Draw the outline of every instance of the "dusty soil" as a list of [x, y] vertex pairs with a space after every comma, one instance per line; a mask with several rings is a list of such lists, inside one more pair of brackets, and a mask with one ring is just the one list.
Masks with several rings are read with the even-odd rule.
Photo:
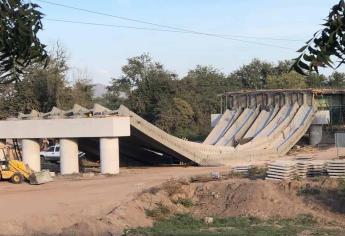
[[137, 193], [143, 190], [159, 184], [172, 178], [176, 178], [205, 173], [209, 173], [213, 171], [222, 171], [229, 170], [229, 167], [214, 168], [186, 167], [155, 167], [150, 168], [121, 169], [121, 173], [116, 176], [112, 176], [78, 177], [74, 176], [68, 177], [59, 177], [54, 182], [36, 186], [30, 185], [25, 183], [17, 185], [3, 181], [0, 182], [0, 207], [2, 214], [0, 222], [0, 235], [27, 235], [34, 232], [44, 232], [48, 234], [54, 234], [61, 233], [63, 228], [68, 227], [78, 222], [88, 219], [96, 219], [106, 215], [116, 207], [120, 206], [136, 197]]
[[[83, 229], [82, 235], [88, 235], [93, 232], [97, 235], [101, 232], [119, 232], [125, 228], [151, 224], [153, 219], [145, 216], [145, 208], [156, 207], [157, 202], [164, 201], [171, 207], [173, 212], [182, 212], [191, 210], [176, 205], [169, 196], [165, 196], [164, 191], [159, 191], [155, 194], [149, 193], [137, 195], [142, 191], [161, 184], [172, 178], [180, 178], [203, 174], [209, 174], [216, 171], [220, 172], [229, 171], [230, 167], [159, 167], [155, 168], [121, 168], [121, 174], [115, 176], [75, 177], [58, 177], [55, 182], [39, 186], [32, 186], [27, 184], [15, 185], [4, 181], [0, 182], [0, 208], [2, 212], [0, 223], [1, 230], [0, 235], [30, 235], [39, 232], [49, 234], [73, 234]], [[314, 206], [303, 208], [307, 203], [281, 190], [287, 187], [262, 181], [248, 182], [227, 180], [227, 187], [213, 183], [195, 183], [182, 186], [190, 190], [181, 193], [192, 198], [201, 204], [205, 202], [203, 209], [193, 208], [194, 213], [200, 216], [225, 213], [229, 215], [244, 214], [248, 213], [263, 217], [272, 215], [271, 213], [254, 207], [261, 204], [266, 209], [270, 208], [275, 213], [285, 209], [283, 214], [292, 215], [306, 211], [312, 211]], [[319, 159], [330, 159], [336, 157], [336, 148], [330, 148], [323, 150], [314, 150], [306, 154], [315, 156]], [[232, 200], [231, 206], [237, 206], [232, 208], [218, 209], [208, 204], [209, 198], [218, 205], [229, 206], [229, 200]], [[252, 164], [264, 164], [265, 161], [249, 163]], [[210, 195], [204, 194], [210, 190]], [[316, 212], [323, 212], [316, 208]], [[293, 158], [292, 155], [285, 158]], [[235, 164], [247, 164], [241, 162]], [[219, 198], [217, 192], [221, 193]]]
[[[207, 182], [191, 182], [184, 179], [177, 181], [172, 180], [165, 183], [159, 187], [155, 187], [145, 190], [132, 201], [115, 208], [110, 212], [101, 218], [92, 220], [84, 221], [63, 230], [62, 232], [74, 235], [90, 233], [104, 235], [110, 234], [114, 235], [121, 234], [122, 230], [139, 226], [144, 227], [151, 226], [154, 220], [164, 217], [168, 217], [175, 214], [188, 213], [200, 218], [209, 217], [248, 216], [252, 216], [264, 219], [268, 219], [274, 217], [293, 218], [305, 214], [311, 215], [322, 224], [328, 224], [345, 226], [345, 217], [343, 203], [339, 199], [333, 198], [331, 202], [322, 202], [322, 193], [328, 193], [337, 187], [337, 181], [331, 180], [314, 182], [306, 181], [276, 182], [261, 180], [252, 180], [241, 178], [231, 178], [223, 180], [214, 180]], [[321, 199], [314, 199], [309, 196], [300, 194], [300, 189], [306, 187], [319, 188]], [[187, 200], [193, 204], [184, 204]]]

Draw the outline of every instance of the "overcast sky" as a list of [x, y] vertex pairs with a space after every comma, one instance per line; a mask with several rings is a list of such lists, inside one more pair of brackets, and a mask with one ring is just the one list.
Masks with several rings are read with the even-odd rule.
[[[145, 52], [150, 53], [154, 59], [164, 64], [166, 68], [182, 76], [197, 65], [212, 65], [226, 74], [255, 58], [266, 60], [272, 62], [297, 57], [295, 51], [319, 29], [323, 19], [327, 16], [330, 8], [339, 1], [329, 0], [235, 0], [97, 0], [47, 0], [52, 2], [119, 16], [201, 32], [231, 35], [235, 38], [251, 42], [251, 43], [201, 35], [138, 30], [57, 22], [52, 22], [47, 19], [53, 19], [94, 23], [154, 28], [158, 27], [64, 8], [33, 0], [39, 4], [46, 15], [44, 22], [44, 31], [39, 34], [44, 43], [50, 45], [58, 41], [66, 48], [70, 57], [70, 65], [75, 69], [87, 70], [95, 83], [108, 84], [111, 77], [118, 77], [121, 73], [121, 66], [125, 64], [127, 58], [139, 55]], [[259, 38], [238, 38], [238, 36], [247, 36]], [[255, 43], [269, 44], [271, 46], [262, 46]], [[288, 40], [271, 40], [266, 38], [286, 39]]]

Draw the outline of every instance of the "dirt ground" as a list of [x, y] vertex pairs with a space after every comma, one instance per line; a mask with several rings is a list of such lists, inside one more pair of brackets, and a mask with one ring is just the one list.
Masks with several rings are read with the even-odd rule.
[[153, 168], [121, 169], [120, 175], [105, 177], [106, 176], [84, 177], [83, 178], [71, 177], [58, 178], [53, 182], [38, 186], [29, 185], [25, 183], [20, 185], [15, 185], [4, 181], [0, 182], [0, 208], [2, 212], [0, 224], [1, 234], [6, 235], [24, 235], [28, 232], [37, 231], [48, 233], [60, 233], [62, 228], [67, 227], [77, 222], [90, 218], [94, 219], [105, 215], [117, 206], [129, 201], [134, 197], [136, 193], [140, 192], [144, 189], [157, 185], [169, 179], [216, 171], [224, 171], [229, 169], [229, 167], [214, 168], [186, 167], [158, 167]]
[[[47, 234], [56, 234], [60, 233], [65, 229], [79, 222], [83, 222], [87, 220], [99, 219], [130, 203], [141, 192], [145, 189], [158, 185], [170, 179], [186, 177], [202, 174], [208, 174], [212, 172], [220, 172], [229, 171], [231, 167], [153, 167], [151, 168], [122, 168], [120, 174], [116, 176], [72, 177], [58, 177], [55, 182], [39, 186], [33, 186], [26, 184], [16, 185], [6, 182], [0, 182], [0, 207], [2, 214], [0, 222], [1, 234], [6, 235], [26, 235], [36, 232], [43, 232]], [[336, 157], [336, 152], [335, 147], [323, 150], [312, 150], [313, 154], [308, 151], [307, 153], [323, 159], [330, 159]], [[253, 164], [263, 164], [262, 160], [260, 163], [250, 163]], [[246, 164], [237, 161], [236, 164]], [[285, 158], [293, 158], [291, 155]]]

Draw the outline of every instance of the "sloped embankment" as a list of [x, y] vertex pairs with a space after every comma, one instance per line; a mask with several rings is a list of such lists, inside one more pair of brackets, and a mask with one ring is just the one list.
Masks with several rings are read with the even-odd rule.
[[327, 205], [324, 201], [321, 201], [308, 195], [308, 189], [319, 189], [317, 194], [326, 193], [337, 187], [336, 181], [327, 181], [311, 183], [303, 181], [281, 182], [273, 182], [262, 180], [250, 180], [242, 178], [231, 178], [223, 180], [205, 182], [196, 180], [195, 182], [187, 180], [173, 181], [169, 181], [160, 186], [149, 189], [141, 193], [133, 200], [114, 209], [105, 216], [100, 219], [83, 222], [75, 225], [64, 230], [63, 234], [79, 234], [84, 232], [93, 233], [96, 235], [108, 234], [109, 232], [120, 234], [124, 229], [142, 226], [151, 226], [154, 221], [177, 214], [186, 213], [190, 214], [197, 218], [210, 217], [252, 216], [264, 219], [268, 219], [274, 217], [293, 218], [303, 214], [307, 214], [312, 216], [320, 222], [332, 222], [343, 224], [345, 217], [343, 213], [335, 211], [334, 202], [332, 206]]

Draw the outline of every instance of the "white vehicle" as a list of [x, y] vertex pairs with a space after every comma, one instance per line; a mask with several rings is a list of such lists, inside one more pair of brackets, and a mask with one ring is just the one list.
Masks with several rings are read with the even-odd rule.
[[[53, 146], [49, 146], [47, 150], [46, 151], [42, 151], [40, 152], [40, 156], [43, 160], [48, 161], [60, 161], [60, 148], [59, 144], [57, 144]], [[80, 157], [78, 158], [85, 156], [85, 153], [79, 151], [78, 156]]]

